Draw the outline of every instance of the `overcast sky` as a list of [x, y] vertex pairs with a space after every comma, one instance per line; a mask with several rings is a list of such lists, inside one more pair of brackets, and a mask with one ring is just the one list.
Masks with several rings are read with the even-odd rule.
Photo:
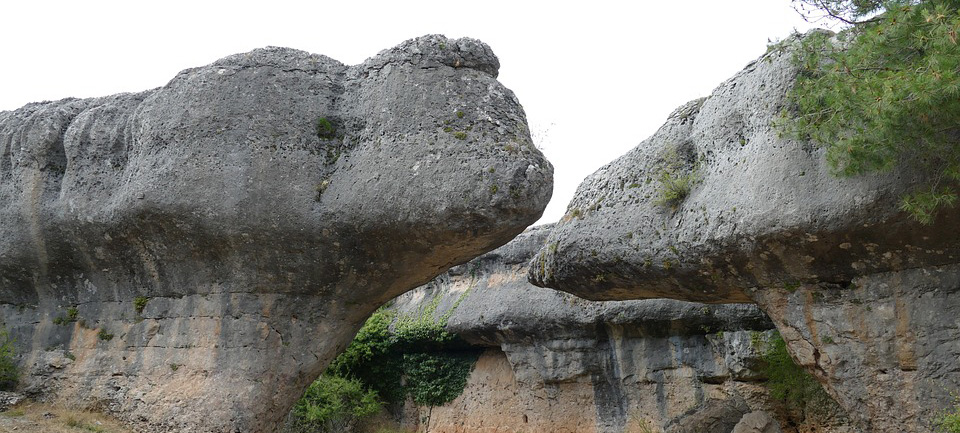
[[29, 102], [74, 97], [89, 97], [161, 87], [181, 69], [207, 64], [227, 55], [269, 45], [286, 46], [326, 55], [352, 65], [410, 38], [431, 33], [478, 38], [491, 46], [501, 61], [500, 81], [515, 92], [525, 108], [535, 140], [555, 166], [555, 193], [541, 223], [560, 219], [580, 180], [652, 134], [675, 107], [709, 92], [764, 52], [768, 40], [787, 36], [794, 28], [803, 31], [809, 27], [785, 0], [564, 1], [383, 1], [296, 2], [275, 0], [258, 2], [166, 1], [62, 1], [20, 0], [3, 2], [0, 7], [3, 62], [0, 68], [0, 110], [13, 110]]

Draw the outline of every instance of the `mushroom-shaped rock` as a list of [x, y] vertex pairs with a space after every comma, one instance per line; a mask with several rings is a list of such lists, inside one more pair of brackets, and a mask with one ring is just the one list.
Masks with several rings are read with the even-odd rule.
[[832, 175], [821, 148], [810, 142], [789, 139], [777, 125], [785, 105], [785, 94], [798, 74], [790, 52], [773, 50], [715, 89], [711, 96], [692, 101], [674, 111], [658, 132], [624, 155], [584, 179], [568, 207], [568, 211], [534, 261], [530, 276], [534, 284], [569, 291], [585, 298], [600, 300], [664, 297], [703, 302], [750, 302], [744, 289], [758, 287], [793, 287], [801, 283], [847, 284], [858, 276], [892, 270], [960, 262], [960, 232], [954, 229], [960, 220], [960, 210], [942, 212], [936, 224], [924, 226], [899, 209], [899, 197], [916, 187], [926, 174], [919, 170], [902, 169], [880, 175], [843, 178]]
[[539, 217], [552, 191], [552, 167], [531, 142], [522, 108], [512, 92], [495, 80], [499, 63], [489, 47], [478, 41], [431, 35], [408, 41], [352, 67], [326, 57], [286, 48], [268, 48], [226, 57], [209, 65], [183, 71], [162, 88], [141, 93], [30, 104], [0, 116], [0, 319], [16, 338], [25, 390], [108, 410], [129, 421], [173, 431], [273, 431], [301, 393], [379, 305], [459, 263], [504, 244]]
[[907, 164], [881, 174], [843, 178], [832, 175], [822, 149], [813, 143], [789, 138], [777, 127], [797, 73], [791, 51], [772, 50], [715, 89], [711, 95], [679, 107], [653, 136], [584, 180], [562, 219], [531, 263], [530, 280], [537, 285], [561, 289], [592, 300], [663, 298], [716, 303], [756, 301], [777, 325], [795, 359], [814, 374], [865, 431], [929, 431], [930, 422], [951, 400], [947, 392], [960, 388], [960, 335], [955, 322], [959, 314], [960, 208], [944, 209], [932, 225], [922, 225], [898, 208], [901, 197], [926, 181], [930, 173]]

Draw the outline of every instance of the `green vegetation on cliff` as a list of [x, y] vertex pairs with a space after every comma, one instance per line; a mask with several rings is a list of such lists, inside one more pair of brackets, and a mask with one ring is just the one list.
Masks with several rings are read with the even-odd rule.
[[340, 377], [333, 375], [324, 375], [310, 385], [293, 409], [291, 416], [294, 420], [295, 428], [288, 427], [288, 431], [333, 432], [350, 431], [360, 419], [377, 413], [380, 409], [375, 392], [364, 388], [360, 381]]
[[784, 125], [788, 131], [801, 138], [814, 140], [826, 147], [828, 162], [836, 174], [846, 176], [885, 171], [904, 163], [925, 174], [925, 179], [912, 187], [913, 192], [901, 198], [901, 208], [926, 225], [932, 222], [938, 209], [956, 203], [960, 178], [960, 28], [960, 0], [896, 0], [890, 1], [862, 0], [794, 0], [807, 16], [820, 16], [844, 22], [851, 26], [832, 39], [828, 33], [818, 33], [804, 39], [797, 54], [801, 69], [796, 85], [789, 93]]
[[288, 423], [288, 431], [292, 430], [289, 425], [314, 427], [319, 431], [347, 431], [360, 419], [378, 412], [383, 404], [398, 404], [408, 397], [417, 405], [433, 407], [449, 403], [462, 393], [479, 352], [445, 329], [446, 322], [458, 302], [445, 314], [437, 316], [436, 310], [440, 300], [439, 295], [415, 314], [404, 314], [398, 317], [395, 312], [383, 309], [378, 310], [367, 320], [347, 349], [332, 362], [322, 376], [307, 391], [297, 404]]
[[765, 363], [763, 371], [767, 379], [765, 383], [775, 404], [775, 409], [789, 422], [801, 425], [807, 418], [820, 419], [829, 419], [842, 412], [838, 405], [826, 392], [813, 376], [794, 362], [787, 349], [786, 343], [779, 333], [775, 333], [766, 342], [759, 333], [752, 340], [752, 345], [763, 348], [763, 359]]
[[960, 433], [960, 395], [953, 393], [953, 399], [952, 406], [946, 410], [934, 420], [934, 424], [938, 432], [947, 433]]
[[11, 390], [16, 387], [19, 376], [18, 369], [14, 359], [15, 355], [14, 340], [10, 336], [6, 328], [0, 327], [0, 390]]

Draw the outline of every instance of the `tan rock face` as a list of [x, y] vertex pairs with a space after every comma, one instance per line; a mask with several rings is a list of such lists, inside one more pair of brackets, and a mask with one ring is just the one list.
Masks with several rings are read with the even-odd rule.
[[488, 46], [476, 40], [428, 36], [411, 40], [351, 67], [323, 56], [282, 48], [267, 48], [224, 58], [210, 65], [183, 71], [164, 87], [137, 94], [32, 104], [0, 115], [0, 320], [15, 335], [26, 392], [112, 412], [147, 431], [273, 432], [294, 401], [380, 304], [475, 256], [507, 242], [539, 217], [551, 194], [552, 168], [530, 141], [523, 110], [512, 93], [495, 80], [499, 63]]
[[843, 406], [856, 408], [851, 414], [866, 431], [889, 432], [932, 432], [934, 419], [952, 404], [950, 393], [960, 381], [955, 365], [960, 357], [960, 327], [954, 311], [960, 311], [960, 267], [953, 265], [870, 275], [854, 280], [853, 285], [845, 290], [809, 285], [799, 287], [792, 291], [780, 289], [757, 290], [754, 295], [761, 307], [770, 312], [795, 358], [828, 385], [827, 389]]
[[[496, 349], [488, 349], [478, 360], [462, 395], [447, 405], [430, 409], [420, 408], [421, 419], [429, 415], [429, 432], [463, 433], [486, 432], [493, 433], [512, 433], [516, 431], [586, 433], [596, 432], [596, 412], [583, 409], [595, 407], [593, 388], [589, 383], [575, 382], [547, 386], [518, 382], [510, 363], [504, 353]], [[421, 430], [426, 430], [425, 424]]]

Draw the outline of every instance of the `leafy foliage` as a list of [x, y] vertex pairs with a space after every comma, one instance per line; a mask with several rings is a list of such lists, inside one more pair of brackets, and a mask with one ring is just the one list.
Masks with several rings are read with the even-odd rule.
[[136, 313], [141, 315], [150, 299], [144, 296], [139, 296], [134, 299], [134, 305]]
[[817, 392], [823, 392], [818, 382], [807, 372], [795, 363], [788, 353], [785, 342], [779, 334], [775, 334], [767, 343], [767, 349], [763, 357], [766, 364], [764, 371], [768, 379], [766, 385], [770, 391], [772, 398], [793, 403], [801, 403]]
[[951, 408], [945, 411], [934, 420], [934, 424], [938, 432], [947, 433], [960, 433], [960, 396], [953, 394], [953, 404]]
[[[788, 108], [782, 125], [797, 137], [814, 140], [827, 148], [827, 160], [836, 175], [847, 176], [886, 171], [899, 164], [911, 164], [927, 175], [927, 180], [902, 199], [900, 207], [924, 224], [931, 224], [939, 208], [953, 205], [957, 199], [956, 181], [960, 181], [960, 45], [957, 40], [960, 26], [960, 0], [894, 0], [881, 3], [875, 0], [798, 0], [803, 4], [816, 6], [829, 16], [854, 25], [833, 39], [826, 33], [814, 34], [801, 42], [796, 57], [801, 70], [795, 86], [788, 95]], [[866, 21], [857, 19], [881, 12]]]
[[362, 383], [358, 380], [339, 377], [332, 375], [324, 375], [308, 387], [302, 398], [298, 401], [293, 410], [292, 426], [287, 426], [287, 430], [303, 431], [334, 432], [349, 431], [356, 422], [361, 418], [375, 414], [380, 410], [375, 391], [365, 389]]
[[18, 369], [14, 360], [15, 354], [14, 339], [10, 336], [8, 331], [4, 328], [0, 327], [0, 390], [11, 390], [15, 388], [19, 377]]
[[466, 385], [467, 379], [472, 368], [477, 359], [476, 354], [471, 352], [453, 353], [430, 353], [421, 352], [404, 354], [403, 359], [404, 370], [406, 377], [406, 389], [416, 404], [428, 406], [439, 406], [450, 402], [460, 395]]
[[[381, 403], [400, 403], [409, 395], [416, 404], [432, 406], [448, 403], [461, 394], [479, 352], [445, 329], [447, 320], [463, 299], [469, 294], [469, 290], [464, 292], [447, 312], [437, 315], [440, 297], [436, 297], [416, 313], [397, 316], [393, 311], [380, 309], [367, 320], [347, 349], [333, 361], [320, 379], [314, 383], [297, 405], [288, 424], [296, 426], [311, 425], [329, 427], [336, 423], [343, 432], [351, 428], [345, 421], [354, 421], [377, 411], [351, 412], [353, 417], [328, 415], [332, 413], [346, 413], [357, 405], [341, 404], [331, 395], [340, 395], [342, 400], [348, 402], [364, 402], [351, 387], [355, 384], [372, 398], [378, 411]], [[287, 427], [286, 431], [303, 431]], [[348, 381], [351, 388], [341, 382]]]
[[402, 365], [402, 356], [398, 356], [395, 352], [396, 340], [388, 329], [395, 316], [394, 312], [380, 309], [367, 320], [347, 349], [332, 362], [325, 373], [342, 377], [356, 378], [369, 389], [374, 390], [380, 398], [388, 402], [397, 402], [402, 400], [405, 394], [402, 385], [403, 370]]
[[667, 207], [676, 208], [690, 194], [692, 187], [696, 180], [696, 178], [693, 173], [679, 174], [663, 170], [660, 174], [659, 181], [661, 186], [658, 191], [659, 196], [655, 204]]
[[320, 117], [317, 121], [316, 126], [316, 133], [319, 138], [327, 140], [332, 139], [336, 137], [336, 129], [331, 121], [324, 117]]

